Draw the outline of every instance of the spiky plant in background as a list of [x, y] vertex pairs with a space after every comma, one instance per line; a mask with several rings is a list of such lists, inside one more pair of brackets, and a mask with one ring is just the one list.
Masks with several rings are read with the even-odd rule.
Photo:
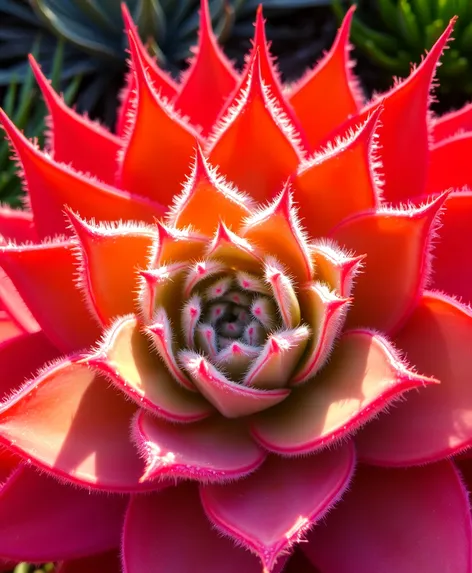
[[[116, 104], [116, 94], [123, 82], [126, 55], [119, 0], [0, 0], [0, 60], [2, 69], [0, 73], [0, 85], [10, 83], [12, 73], [20, 81], [26, 72], [25, 58], [37, 36], [41, 36], [41, 48], [39, 60], [46, 73], [50, 74], [52, 67], [52, 59], [58, 36], [66, 41], [63, 75], [69, 77], [79, 74], [86, 77], [77, 102], [79, 111], [88, 111], [102, 116], [110, 125], [113, 121]], [[198, 27], [198, 0], [125, 0], [138, 27], [141, 37], [148, 42], [150, 50], [155, 54], [160, 64], [175, 76], [183, 69], [190, 54], [190, 47], [195, 44]], [[237, 37], [250, 37], [252, 28], [250, 24], [259, 0], [210, 0], [210, 9], [213, 23], [221, 39], [227, 39], [234, 29]], [[329, 0], [261, 0], [272, 16], [288, 10], [293, 11], [304, 7], [329, 4]], [[292, 36], [297, 36], [299, 30], [292, 30]], [[232, 54], [238, 56], [237, 47]], [[287, 37], [287, 27], [283, 32]]]
[[[8, 87], [5, 91], [1, 106], [10, 117], [14, 118], [15, 123], [31, 138], [37, 141], [40, 146], [44, 145], [46, 127], [45, 122], [45, 116], [46, 108], [44, 102], [40, 99], [32, 71], [29, 68], [21, 84], [13, 77]], [[16, 166], [10, 159], [10, 149], [6, 138], [0, 133], [0, 201], [15, 207], [21, 206], [21, 181], [18, 176]], [[51, 74], [52, 84], [57, 90], [60, 86], [60, 80], [63, 61], [63, 43], [60, 42], [53, 57]], [[74, 100], [80, 84], [80, 77], [72, 79], [64, 92], [64, 99], [70, 105]], [[39, 43], [33, 50], [33, 54], [37, 56], [39, 49]]]
[[459, 17], [455, 33], [455, 43], [444, 53], [442, 64], [438, 70], [439, 86], [438, 95], [445, 100], [445, 107], [463, 102], [472, 97], [472, 2], [468, 0], [352, 0], [343, 3], [339, 0], [334, 0], [336, 14], [341, 20], [349, 4], [356, 4], [357, 8], [353, 23], [351, 38], [356, 47], [374, 66], [372, 71], [366, 73], [366, 79], [373, 89], [382, 89], [386, 88], [392, 74], [402, 77], [410, 75], [411, 63], [419, 63], [424, 55], [425, 51], [430, 49], [437, 40], [448, 21], [455, 15]]

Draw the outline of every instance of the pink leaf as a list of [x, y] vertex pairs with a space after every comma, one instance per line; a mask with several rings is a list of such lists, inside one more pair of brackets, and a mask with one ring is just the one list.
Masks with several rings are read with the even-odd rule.
[[87, 490], [60, 483], [52, 478], [38, 473], [34, 470], [23, 466], [16, 471], [0, 491], [0, 501], [2, 509], [0, 513], [0, 555], [12, 560], [45, 561], [75, 558], [115, 548], [119, 545], [124, 514], [127, 502], [126, 496], [91, 493]]
[[386, 415], [373, 422], [358, 435], [359, 456], [370, 463], [393, 466], [401, 466], [424, 463], [443, 459], [472, 445], [472, 420], [469, 413], [472, 403], [472, 387], [470, 380], [472, 361], [470, 350], [472, 343], [472, 313], [468, 308], [439, 294], [426, 293], [407, 323], [395, 339], [395, 343], [405, 354], [407, 360], [416, 367], [418, 371], [437, 378], [441, 383], [409, 395], [406, 401], [399, 404]]
[[57, 573], [119, 573], [122, 571], [121, 566], [121, 559], [118, 551], [112, 551], [100, 554], [75, 560], [70, 560], [60, 563], [57, 569]]
[[[20, 327], [17, 322], [12, 319], [8, 312], [4, 310], [0, 310], [0, 343], [2, 343], [13, 339], [26, 333], [25, 330]], [[1, 309], [1, 302], [0, 307]]]
[[221, 536], [212, 528], [203, 511], [198, 495], [197, 487], [192, 484], [183, 484], [151, 496], [136, 496], [132, 498], [126, 516], [123, 537], [123, 561], [124, 573], [141, 573], [145, 572], [162, 573], [232, 573], [260, 573], [260, 565], [255, 557], [248, 552], [236, 547], [231, 541]]
[[247, 478], [229, 484], [201, 486], [201, 497], [204, 508], [211, 521], [224, 533], [229, 535], [260, 558], [265, 571], [271, 572], [282, 553], [289, 551], [297, 543], [301, 541], [309, 528], [324, 515], [341, 496], [348, 485], [354, 468], [354, 447], [344, 445], [342, 448], [312, 456], [290, 460], [273, 456], [269, 457], [258, 471]]
[[142, 411], [136, 419], [133, 430], [135, 442], [141, 451], [147, 463], [145, 480], [166, 477], [176, 477], [189, 478], [205, 482], [233, 480], [252, 472], [260, 466], [265, 458], [265, 454], [252, 440], [244, 426], [238, 421], [228, 420], [221, 417], [215, 417], [189, 425], [175, 425], [154, 417]]
[[251, 425], [253, 433], [258, 442], [271, 451], [292, 455], [297, 455], [315, 451], [351, 434], [360, 426], [368, 421], [406, 391], [437, 382], [435, 380], [418, 375], [405, 367], [392, 347], [379, 335], [366, 331], [346, 332], [340, 339], [328, 363], [318, 376], [302, 386], [293, 388], [291, 396], [282, 404], [254, 417]]
[[3, 269], [0, 268], [0, 304], [2, 308], [13, 322], [17, 325], [20, 330], [31, 333], [39, 331], [40, 327], [16, 289], [11, 280], [5, 273]]
[[0, 441], [47, 472], [75, 484], [106, 491], [131, 491], [139, 489], [149, 489], [149, 484], [140, 484], [144, 469], [144, 465], [129, 437], [129, 425], [137, 408], [109, 385], [106, 379], [91, 372], [89, 368], [66, 360], [51, 367], [25, 386], [0, 407]]
[[20, 389], [24, 382], [36, 373], [46, 363], [58, 357], [60, 353], [58, 349], [52, 345], [43, 332], [40, 331], [35, 333], [25, 333], [11, 340], [3, 341], [0, 344], [0, 401]]
[[457, 296], [466, 304], [472, 303], [472, 250], [470, 246], [472, 239], [472, 227], [470, 223], [472, 219], [472, 192], [463, 192], [459, 193], [452, 193], [446, 200], [444, 213], [441, 219], [441, 225], [438, 231], [438, 239], [435, 244], [433, 264], [432, 287], [453, 296]]
[[273, 406], [284, 400], [291, 391], [287, 389], [279, 389], [265, 390], [243, 386], [229, 379], [204, 357], [196, 352], [192, 351], [182, 351], [179, 357], [184, 369], [188, 372], [194, 384], [214, 407], [227, 418], [236, 418], [250, 415]]
[[301, 547], [323, 573], [353, 573], [353, 563], [356, 571], [364, 573], [416, 573], [420, 572], [437, 573], [468, 573], [472, 572], [471, 557], [471, 521], [467, 496], [457, 472], [449, 461], [445, 461], [426, 467], [395, 470], [365, 467], [360, 467], [344, 500], [327, 518], [326, 523], [315, 527], [308, 537], [308, 542]]
[[0, 264], [7, 273], [16, 288], [44, 332], [56, 346], [65, 352], [77, 351], [95, 342], [99, 335], [99, 329], [94, 316], [89, 313], [80, 291], [75, 283], [76, 265], [76, 258], [74, 254], [74, 244], [70, 241], [61, 240], [54, 242], [48, 242], [19, 246], [13, 245], [0, 248]]
[[353, 249], [357, 255], [366, 255], [363, 269], [356, 279], [352, 306], [345, 321], [349, 327], [365, 326], [387, 332], [397, 329], [404, 323], [413, 309], [429, 277], [431, 261], [430, 252], [435, 230], [438, 225], [438, 214], [446, 198], [446, 193], [430, 203], [417, 209], [399, 210], [382, 210], [375, 213], [359, 214], [343, 222], [331, 232], [331, 236], [341, 245], [348, 249]]

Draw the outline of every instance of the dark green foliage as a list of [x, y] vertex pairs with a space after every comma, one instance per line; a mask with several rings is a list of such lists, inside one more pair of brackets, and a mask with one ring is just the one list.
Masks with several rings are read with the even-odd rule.
[[[32, 71], [28, 67], [21, 84], [16, 80], [14, 75], [11, 79], [10, 84], [5, 90], [1, 105], [13, 122], [31, 138], [35, 138], [42, 147], [44, 140], [46, 127], [45, 122], [46, 109], [38, 90]], [[6, 138], [0, 132], [0, 201], [16, 207], [21, 205], [21, 182], [17, 174], [17, 168], [14, 162], [10, 159], [11, 151]], [[52, 60], [51, 78], [56, 89], [60, 88], [60, 82], [63, 57], [63, 44], [59, 43]], [[69, 83], [64, 93], [65, 100], [70, 104], [76, 96], [80, 81], [80, 77], [78, 76]], [[40, 51], [40, 47], [37, 43], [31, 50], [36, 57]]]
[[[381, 70], [385, 70], [384, 78], [392, 74], [404, 77], [410, 73], [411, 63], [418, 63], [427, 50], [434, 44], [453, 16], [459, 16], [452, 36], [456, 39], [445, 52], [441, 60], [442, 64], [438, 70], [438, 76], [440, 80], [440, 93], [467, 98], [472, 94], [472, 2], [468, 0], [351, 0], [358, 6], [354, 19], [351, 38], [356, 47], [373, 63]], [[335, 9], [339, 17], [343, 15], [347, 6], [339, 0], [334, 0]]]
[[[78, 110], [90, 112], [103, 118], [112, 125], [116, 106], [116, 95], [123, 84], [123, 75], [125, 70], [126, 46], [119, 0], [0, 0], [0, 85], [8, 85], [13, 77], [22, 82], [27, 70], [25, 59], [34, 41], [41, 37], [40, 62], [47, 76], [51, 73], [53, 56], [58, 37], [65, 41], [62, 79], [74, 77], [79, 74], [84, 77], [77, 103]], [[197, 42], [199, 0], [126, 0], [143, 39], [149, 42], [150, 49], [155, 53], [161, 65], [175, 75], [182, 70], [190, 54], [190, 48]], [[222, 40], [229, 37], [235, 24], [235, 31], [240, 37], [244, 34], [252, 36], [252, 23], [259, 0], [209, 0], [214, 28]], [[268, 15], [285, 10], [293, 10], [310, 6], [329, 4], [329, 0], [262, 0]]]

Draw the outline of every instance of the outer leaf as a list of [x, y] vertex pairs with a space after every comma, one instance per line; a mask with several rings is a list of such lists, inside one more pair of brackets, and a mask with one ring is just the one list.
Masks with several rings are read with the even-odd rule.
[[[346, 15], [332, 48], [313, 70], [304, 76], [289, 95], [289, 101], [292, 106], [304, 129], [310, 145], [311, 150], [315, 150], [323, 140], [327, 138], [332, 131], [347, 119], [351, 115], [356, 113], [362, 101], [356, 84], [356, 80], [352, 72], [352, 66], [349, 60], [349, 50], [348, 39], [354, 8], [351, 8]], [[315, 109], [323, 112], [314, 113]]]
[[63, 100], [55, 91], [42, 73], [40, 68], [32, 55], [30, 55], [30, 64], [49, 110], [51, 120], [50, 145], [55, 161], [71, 165], [75, 170], [91, 174], [109, 185], [114, 184], [117, 167], [118, 153], [122, 146], [121, 140], [99, 125], [87, 119], [68, 107]]
[[408, 390], [436, 382], [435, 380], [418, 375], [406, 368], [390, 345], [379, 336], [367, 331], [349, 331], [342, 336], [327, 365], [311, 383], [292, 390], [291, 396], [280, 405], [258, 415], [251, 422], [253, 436], [267, 449], [279, 453], [297, 455], [318, 450], [352, 433]]
[[201, 486], [201, 497], [204, 508], [211, 521], [220, 529], [257, 555], [261, 560], [265, 571], [272, 571], [281, 554], [292, 548], [304, 535], [314, 522], [318, 521], [341, 496], [348, 485], [354, 468], [354, 450], [352, 446], [345, 446], [339, 449], [314, 456], [295, 459], [289, 462], [281, 457], [269, 457], [259, 470], [247, 478], [229, 484]]
[[123, 537], [123, 561], [124, 573], [141, 573], [146, 570], [155, 573], [190, 573], [222, 573], [260, 573], [260, 564], [250, 553], [234, 546], [232, 542], [218, 534], [211, 526], [204, 513], [199, 500], [197, 487], [193, 484], [183, 484], [150, 497], [136, 496], [131, 499], [125, 522]]
[[[274, 57], [270, 52], [270, 43], [266, 40], [265, 25], [265, 21], [263, 16], [263, 4], [261, 2], [253, 8], [256, 10], [256, 21], [254, 25], [255, 29], [252, 49], [246, 57], [247, 63], [241, 83], [247, 80], [247, 77], [251, 67], [251, 63], [257, 52], [259, 53], [261, 76], [262, 80], [276, 101], [278, 106], [289, 119], [296, 129], [302, 145], [306, 152], [309, 148], [309, 144], [299, 120], [296, 116], [294, 109], [283, 92], [283, 87]], [[267, 0], [264, 5], [267, 8]]]
[[414, 313], [396, 338], [396, 343], [405, 353], [407, 358], [419, 371], [438, 378], [440, 385], [428, 388], [417, 394], [411, 394], [405, 402], [400, 404], [387, 415], [375, 421], [360, 434], [358, 443], [360, 455], [369, 462], [392, 466], [401, 466], [424, 463], [443, 459], [472, 445], [472, 421], [469, 414], [472, 397], [470, 381], [471, 355], [469, 349], [472, 342], [472, 314], [469, 309], [450, 299], [430, 293], [423, 297]]
[[452, 21], [422, 62], [407, 79], [395, 87], [382, 98], [384, 109], [382, 116], [382, 125], [379, 130], [380, 158], [382, 160], [385, 183], [383, 190], [385, 198], [389, 201], [398, 203], [422, 195], [425, 190], [429, 157], [428, 146], [429, 141], [428, 112], [431, 85], [437, 64], [451, 34], [455, 20]]
[[0, 343], [13, 339], [24, 334], [25, 334], [25, 330], [20, 327], [10, 316], [5, 310], [0, 310]]
[[73, 242], [63, 240], [32, 245], [0, 247], [0, 264], [8, 274], [16, 288], [46, 335], [57, 347], [66, 352], [77, 351], [95, 342], [99, 335], [99, 330], [94, 318], [88, 311], [81, 294], [74, 282], [76, 270]]
[[[349, 216], [359, 212], [377, 208], [379, 204], [378, 176], [375, 167], [376, 152], [375, 131], [382, 108], [378, 108], [354, 134], [336, 144], [332, 144], [326, 151], [317, 154], [311, 159], [301, 165], [293, 182], [294, 196], [304, 216], [303, 223], [313, 238], [326, 236], [331, 228]], [[324, 113], [317, 113], [317, 118]]]
[[461, 131], [472, 131], [472, 104], [469, 104], [455, 111], [449, 112], [434, 120], [432, 125], [434, 141], [439, 142], [456, 134]]
[[[210, 132], [226, 100], [232, 93], [236, 87], [239, 79], [235, 70], [218, 45], [216, 38], [211, 28], [211, 19], [207, 0], [202, 0], [200, 10], [199, 41], [195, 56], [189, 68], [182, 78], [180, 92], [176, 98], [175, 104], [184, 116], [188, 116], [193, 125], [202, 127], [202, 136], [206, 137]], [[211, 86], [210, 91], [207, 86]]]
[[472, 151], [472, 133], [462, 133], [442, 141], [432, 146], [430, 154], [430, 161], [428, 175], [427, 193], [432, 194], [453, 188], [459, 190], [466, 186], [472, 188], [472, 176], [470, 172], [470, 163], [469, 159]]
[[178, 118], [171, 105], [155, 93], [145, 68], [144, 63], [133, 38], [129, 35], [130, 48], [137, 87], [136, 92], [135, 114], [128, 134], [124, 152], [121, 158], [117, 180], [121, 188], [152, 198], [167, 206], [171, 204], [173, 198], [180, 190], [181, 184], [187, 174], [189, 165], [194, 151], [197, 134], [182, 120]]
[[353, 305], [347, 317], [347, 325], [351, 327], [360, 325], [378, 329], [384, 332], [391, 332], [403, 324], [414, 307], [429, 277], [431, 243], [437, 223], [437, 215], [447, 196], [443, 195], [431, 203], [420, 208], [401, 211], [389, 210], [357, 215], [342, 223], [332, 231], [331, 235], [340, 245], [353, 250], [357, 255], [366, 254], [365, 266], [357, 278], [355, 284]]
[[13, 450], [53, 475], [87, 487], [109, 491], [131, 491], [150, 487], [139, 482], [144, 470], [144, 464], [129, 439], [129, 424], [137, 408], [112, 389], [104, 378], [91, 372], [86, 366], [64, 361], [49, 368], [0, 407], [0, 441]]
[[[128, 9], [127, 4], [123, 2], [121, 5], [122, 13], [126, 31], [133, 39], [143, 61], [146, 65], [146, 69], [155, 91], [162, 97], [170, 101], [174, 99], [178, 91], [178, 87], [169, 75], [159, 68], [143, 44], [140, 38]], [[133, 116], [134, 112], [134, 100], [133, 93], [136, 88], [136, 79], [131, 69], [127, 76], [127, 84], [123, 92], [121, 99], [121, 105], [118, 111], [117, 134], [122, 137], [125, 135], [130, 120]]]
[[97, 494], [65, 484], [61, 484], [52, 478], [38, 473], [34, 470], [23, 466], [19, 468], [0, 491], [0, 501], [2, 508], [0, 515], [0, 555], [15, 561], [28, 560], [39, 562], [43, 561], [76, 558], [116, 547], [119, 543], [123, 518], [127, 503], [125, 496]]
[[0, 402], [19, 390], [25, 381], [36, 373], [46, 363], [57, 358], [60, 352], [49, 341], [42, 331], [30, 334], [26, 333], [18, 336], [13, 339], [0, 342], [0, 371], [2, 374], [0, 380]]
[[276, 105], [262, 80], [258, 53], [256, 51], [247, 81], [242, 89], [235, 97], [220, 123], [216, 128], [208, 143], [208, 150], [210, 163], [218, 167], [222, 174], [257, 201], [263, 201], [273, 197], [281, 188], [285, 180], [296, 171], [301, 158], [293, 128]]
[[5, 206], [0, 206], [0, 234], [3, 238], [17, 242], [36, 241], [37, 239], [37, 234], [34, 228], [33, 216], [31, 212], [17, 209], [15, 210]]
[[58, 566], [57, 573], [84, 573], [85, 571], [88, 573], [119, 573], [121, 570], [121, 559], [118, 551], [114, 551], [109, 552], [80, 559], [67, 561], [62, 563]]
[[472, 239], [471, 234], [472, 230], [470, 223], [472, 215], [472, 192], [463, 192], [461, 193], [453, 193], [446, 199], [444, 214], [441, 218], [441, 226], [438, 232], [439, 238], [436, 243], [434, 251], [432, 286], [451, 295], [459, 297], [466, 304], [472, 303], [472, 251], [470, 247]]
[[420, 571], [431, 573], [459, 572], [468, 573], [472, 572], [471, 557], [471, 521], [467, 497], [457, 472], [449, 461], [444, 461], [431, 466], [397, 470], [362, 467], [357, 471], [352, 487], [339, 507], [328, 516], [325, 524], [317, 526], [308, 537], [308, 543], [302, 545], [303, 549], [321, 571], [328, 573], [352, 573], [353, 562], [362, 573], [416, 573]]
[[8, 276], [5, 273], [3, 269], [0, 269], [0, 300], [2, 309], [6, 312], [12, 321], [23, 331], [32, 333], [41, 330], [37, 322], [34, 318]]
[[151, 257], [153, 244], [157, 238], [153, 228], [132, 225], [96, 226], [85, 222], [71, 211], [67, 210], [68, 217], [78, 240], [77, 252], [80, 263], [79, 279], [81, 288], [89, 305], [103, 325], [108, 325], [117, 316], [139, 310], [136, 294], [140, 282], [138, 273], [139, 269], [146, 268]]
[[65, 204], [88, 219], [94, 217], [97, 221], [128, 220], [140, 220], [152, 223], [153, 218], [163, 215], [164, 210], [162, 206], [145, 199], [92, 180], [61, 164], [56, 163], [47, 155], [41, 152], [26, 139], [8, 118], [0, 109], [0, 119], [18, 155], [22, 165], [38, 234], [43, 237], [68, 232], [63, 212], [63, 208]]

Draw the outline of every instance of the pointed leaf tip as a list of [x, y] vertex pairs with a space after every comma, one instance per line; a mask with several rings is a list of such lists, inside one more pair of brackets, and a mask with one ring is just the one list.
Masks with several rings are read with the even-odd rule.
[[[239, 79], [237, 74], [232, 65], [220, 47], [213, 32], [208, 2], [202, 1], [200, 5], [200, 17], [199, 40], [196, 54], [182, 78], [180, 92], [176, 98], [175, 104], [177, 109], [185, 116], [189, 116], [191, 123], [195, 126], [200, 126], [204, 137], [210, 133], [228, 97], [232, 94], [238, 83]], [[212, 89], [208, 90], [210, 84]]]
[[182, 351], [179, 357], [183, 368], [187, 371], [195, 385], [206, 398], [227, 418], [236, 418], [249, 415], [271, 407], [281, 402], [289, 395], [290, 391], [286, 389], [263, 390], [256, 388], [243, 386], [230, 380], [205, 358], [194, 351]]
[[[382, 95], [384, 108], [382, 116], [382, 124], [379, 129], [379, 158], [383, 164], [384, 180], [383, 193], [386, 200], [396, 204], [421, 196], [425, 190], [427, 182], [427, 173], [429, 162], [429, 140], [431, 127], [428, 116], [432, 81], [441, 55], [451, 35], [455, 19], [452, 19], [448, 26], [420, 64], [407, 79], [397, 85], [388, 92]], [[378, 103], [376, 99], [364, 111], [369, 111]], [[402, 124], [402, 129], [397, 128]]]
[[286, 455], [300, 455], [316, 451], [330, 446], [337, 441], [350, 435], [405, 392], [428, 385], [438, 385], [437, 379], [421, 376], [406, 368], [393, 347], [382, 337], [368, 330], [346, 331], [340, 339], [328, 363], [318, 374], [315, 380], [294, 389], [285, 402], [255, 416], [251, 424], [254, 437], [263, 446], [273, 452]]
[[301, 164], [293, 183], [294, 193], [302, 213], [311, 213], [303, 220], [312, 237], [324, 237], [338, 223], [356, 213], [376, 208], [380, 206], [379, 174], [376, 169], [376, 159], [377, 151], [376, 134], [383, 107], [379, 105], [357, 130], [338, 140], [330, 141], [324, 150], [317, 153], [310, 159]]
[[353, 305], [347, 316], [348, 327], [365, 326], [389, 333], [393, 332], [402, 326], [412, 311], [428, 281], [431, 271], [431, 258], [432, 240], [438, 224], [438, 215], [449, 193], [445, 192], [434, 200], [418, 208], [400, 209], [381, 209], [373, 213], [355, 215], [332, 230], [331, 235], [339, 244], [351, 249], [357, 254], [366, 254], [365, 264], [355, 283]]
[[68, 164], [78, 171], [91, 174], [107, 184], [113, 185], [115, 181], [118, 154], [122, 147], [122, 141], [117, 137], [96, 122], [93, 122], [67, 106], [63, 99], [54, 90], [50, 82], [46, 79], [34, 57], [30, 53], [29, 62], [47, 105], [52, 121], [52, 128], [50, 132], [50, 147], [56, 162]]
[[[349, 58], [349, 47], [348, 38], [354, 10], [351, 6], [344, 19], [331, 49], [321, 61], [298, 82], [289, 96], [289, 101], [292, 106], [304, 129], [312, 151], [316, 149], [337, 127], [346, 121], [349, 117], [358, 112], [363, 100], [361, 92], [357, 85]], [[323, 110], [323, 113], [313, 113], [314, 109]]]
[[[251, 215], [252, 201], [246, 196], [225, 181], [209, 163], [205, 157], [199, 143], [197, 141], [192, 173], [180, 196], [174, 199], [174, 205], [168, 218], [173, 227], [180, 227], [195, 226], [200, 233], [211, 236], [217, 227], [220, 219], [224, 219], [226, 225], [236, 232], [240, 230], [244, 219]], [[205, 204], [205, 209], [200, 208]]]
[[[157, 93], [148, 71], [149, 67], [138, 46], [134, 32], [129, 29], [128, 34], [132, 62], [136, 85], [135, 109], [132, 123], [126, 137], [125, 149], [120, 162], [117, 179], [122, 187], [131, 191], [157, 200], [164, 205], [170, 205], [174, 196], [180, 191], [180, 186], [187, 172], [193, 152], [195, 141], [199, 136], [193, 128], [178, 116], [173, 105]], [[156, 172], [160, 174], [159, 178], [155, 177]], [[156, 139], [156, 133], [161, 135]]]
[[269, 88], [264, 85], [261, 73], [259, 49], [256, 49], [244, 85], [233, 98], [222, 118], [209, 139], [207, 145], [210, 162], [219, 168], [222, 174], [257, 201], [264, 201], [273, 197], [280, 189], [288, 177], [295, 172], [302, 158], [302, 154], [295, 129], [269, 92]]
[[101, 221], [125, 220], [139, 220], [151, 222], [155, 216], [163, 216], [164, 210], [160, 204], [107, 185], [84, 175], [63, 164], [57, 163], [31, 143], [0, 108], [0, 121], [17, 153], [22, 165], [36, 228], [40, 237], [45, 237], [70, 233], [63, 214], [64, 205], [68, 205], [83, 216]]
[[221, 417], [213, 417], [191, 424], [178, 425], [172, 424], [141, 411], [135, 419], [133, 430], [134, 439], [146, 462], [145, 481], [163, 477], [188, 478], [204, 482], [226, 482], [250, 473], [259, 467], [267, 456], [254, 442], [239, 422]]
[[348, 485], [352, 475], [355, 463], [354, 447], [346, 445], [333, 451], [327, 451], [317, 455], [290, 460], [275, 456], [269, 457], [258, 471], [244, 479], [228, 484], [214, 484], [201, 486], [200, 494], [204, 509], [210, 520], [225, 533], [257, 555], [261, 560], [265, 571], [275, 573], [274, 567], [283, 553], [288, 551], [301, 541], [309, 528], [320, 519], [342, 495]]

